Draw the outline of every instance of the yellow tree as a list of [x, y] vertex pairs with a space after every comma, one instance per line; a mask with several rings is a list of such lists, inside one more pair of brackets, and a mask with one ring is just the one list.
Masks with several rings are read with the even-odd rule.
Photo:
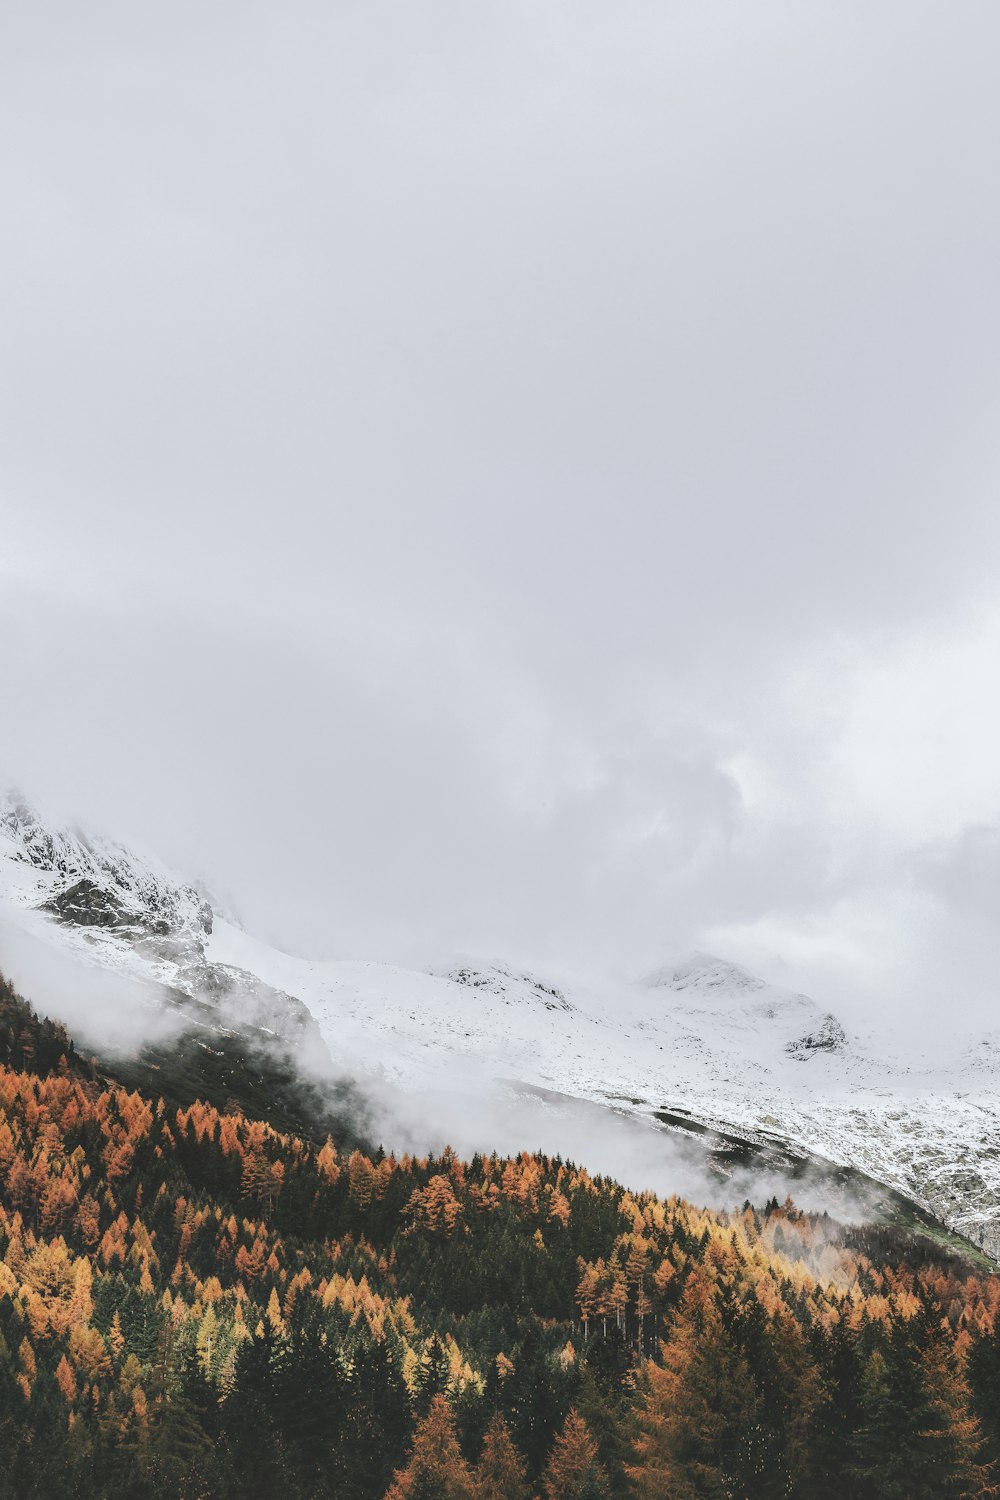
[[416, 1429], [411, 1454], [407, 1465], [397, 1472], [384, 1500], [475, 1500], [472, 1478], [458, 1445], [453, 1417], [445, 1397], [437, 1394], [432, 1401], [426, 1416]]
[[89, 1324], [76, 1324], [70, 1329], [69, 1340], [69, 1355], [74, 1367], [86, 1381], [95, 1381], [108, 1377], [111, 1372], [111, 1363], [105, 1342], [98, 1331]]
[[61, 1358], [55, 1372], [55, 1380], [67, 1404], [72, 1405], [76, 1398], [77, 1392], [76, 1379], [72, 1368], [64, 1353]]
[[647, 1364], [634, 1463], [627, 1468], [636, 1495], [645, 1500], [725, 1500], [751, 1479], [757, 1459], [759, 1400], [747, 1362], [731, 1341], [723, 1325], [708, 1276], [697, 1270], [689, 1279], [669, 1340], [662, 1346], [663, 1365]]
[[578, 1263], [582, 1272], [576, 1292], [576, 1301], [580, 1309], [585, 1341], [587, 1342], [589, 1322], [597, 1306], [599, 1295], [598, 1273], [595, 1266], [584, 1262], [581, 1257]]
[[415, 1189], [404, 1211], [413, 1216], [415, 1222], [432, 1231], [451, 1232], [461, 1213], [461, 1205], [455, 1195], [449, 1179], [442, 1175], [434, 1175], [424, 1190]]
[[506, 1425], [498, 1413], [493, 1418], [486, 1432], [479, 1464], [476, 1471], [474, 1490], [476, 1500], [529, 1500], [530, 1494], [524, 1462], [513, 1443]]
[[599, 1460], [597, 1446], [584, 1419], [575, 1411], [570, 1411], [561, 1433], [556, 1438], [543, 1478], [543, 1494], [546, 1500], [610, 1500], [610, 1491], [606, 1474]]
[[371, 1204], [375, 1187], [375, 1174], [371, 1161], [355, 1148], [348, 1161], [348, 1170], [350, 1186], [350, 1197], [361, 1209], [367, 1209]]

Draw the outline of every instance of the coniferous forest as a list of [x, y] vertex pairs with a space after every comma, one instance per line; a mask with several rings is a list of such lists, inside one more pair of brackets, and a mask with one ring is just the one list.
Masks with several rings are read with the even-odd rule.
[[0, 1494], [20, 1499], [57, 1495], [142, 1500], [283, 1496], [283, 1500], [580, 1500], [632, 1496], [653, 1500], [928, 1500], [995, 1495], [1000, 1474], [1000, 1280], [926, 1242], [886, 1228], [849, 1228], [775, 1201], [726, 1214], [626, 1190], [571, 1163], [542, 1156], [400, 1159], [361, 1143], [289, 1133], [240, 1109], [133, 1089], [97, 1061], [80, 1059], [69, 1036], [0, 984]]

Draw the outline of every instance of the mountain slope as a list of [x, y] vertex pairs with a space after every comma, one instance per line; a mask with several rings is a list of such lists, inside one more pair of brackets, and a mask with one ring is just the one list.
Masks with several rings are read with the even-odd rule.
[[[1000, 1278], [892, 1230], [848, 1227], [776, 1202], [723, 1214], [638, 1192], [546, 1154], [404, 1157], [347, 1152], [201, 1101], [183, 1109], [83, 1060], [67, 1033], [0, 985], [0, 1500], [43, 1500], [57, 1493], [104, 1500], [326, 1500], [558, 1496], [563, 1500], [631, 1493], [625, 1465], [650, 1493], [704, 1493], [703, 1438], [739, 1458], [725, 1489], [758, 1500], [832, 1500], [850, 1494], [983, 1495], [999, 1457]], [[886, 1406], [886, 1365], [908, 1399]], [[641, 1436], [654, 1420], [661, 1435], [651, 1455]]]
[[857, 1170], [908, 1195], [939, 1220], [1000, 1257], [1000, 1116], [995, 1089], [999, 1056], [995, 1040], [949, 1058], [915, 1063], [873, 1054], [847, 1035], [839, 1020], [807, 997], [772, 985], [731, 963], [700, 953], [667, 965], [637, 984], [558, 983], [503, 966], [467, 964], [431, 974], [363, 961], [314, 962], [278, 952], [227, 920], [192, 886], [112, 842], [49, 826], [22, 800], [0, 801], [0, 932], [17, 930], [85, 965], [132, 979], [189, 1007], [185, 1019], [206, 1031], [252, 1034], [256, 1041], [289, 1049], [319, 1078], [347, 1070], [389, 1102], [380, 1128], [392, 1139], [392, 1101], [419, 1100], [417, 1129], [434, 1140], [436, 1118], [454, 1123], [468, 1149], [490, 1148], [495, 1119], [484, 1103], [498, 1079], [535, 1091], [535, 1097], [591, 1101], [693, 1140], [707, 1127], [765, 1151], [774, 1146]]

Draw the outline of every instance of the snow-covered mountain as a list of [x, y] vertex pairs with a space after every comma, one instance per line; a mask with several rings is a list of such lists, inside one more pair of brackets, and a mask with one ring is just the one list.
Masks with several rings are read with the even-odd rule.
[[[35, 808], [16, 792], [0, 792], [0, 945], [6, 925], [84, 965], [137, 980], [136, 1003], [155, 1011], [162, 1003], [162, 991], [191, 998], [218, 1015], [225, 1024], [233, 1023], [299, 1044], [307, 1037], [322, 1045], [315, 1021], [306, 1006], [294, 996], [276, 992], [257, 976], [213, 960], [206, 949], [219, 916], [209, 894], [175, 875], [153, 857], [140, 854], [102, 836], [43, 820]], [[101, 1016], [94, 1016], [95, 1032], [101, 1036]], [[0, 946], [0, 970], [5, 956]]]
[[16, 934], [93, 971], [130, 978], [146, 998], [160, 991], [191, 998], [203, 1019], [255, 1028], [259, 1034], [329, 1052], [341, 1069], [383, 1078], [398, 1093], [490, 1078], [665, 1123], [693, 1136], [709, 1127], [761, 1147], [775, 1146], [856, 1169], [904, 1194], [1000, 1259], [1000, 1043], [995, 1035], [953, 1056], [918, 1063], [876, 1054], [848, 1035], [838, 1019], [806, 996], [772, 985], [732, 963], [697, 952], [632, 984], [558, 982], [503, 965], [462, 963], [434, 973], [360, 961], [317, 962], [287, 955], [252, 937], [214, 907], [210, 897], [157, 864], [112, 842], [47, 823], [22, 798], [0, 795], [0, 970]]

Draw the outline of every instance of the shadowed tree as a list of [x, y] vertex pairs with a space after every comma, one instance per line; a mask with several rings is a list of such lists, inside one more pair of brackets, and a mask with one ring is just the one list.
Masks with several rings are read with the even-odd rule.
[[432, 1399], [426, 1416], [416, 1429], [409, 1462], [397, 1473], [385, 1500], [475, 1500], [471, 1475], [459, 1448], [454, 1421], [446, 1399], [440, 1394]]
[[906, 1323], [895, 1328], [883, 1351], [876, 1349], [869, 1358], [861, 1384], [865, 1416], [855, 1440], [854, 1484], [859, 1500], [962, 1500], [996, 1493], [982, 1459], [983, 1435], [974, 1414], [967, 1381], [932, 1314], [926, 1309]]
[[700, 1271], [690, 1277], [668, 1341], [663, 1345], [663, 1365], [647, 1365], [634, 1464], [627, 1467], [635, 1494], [645, 1500], [749, 1500], [759, 1492], [760, 1470], [758, 1432], [760, 1404], [746, 1359], [734, 1345], [723, 1324], [710, 1279]]
[[597, 1446], [583, 1418], [572, 1410], [555, 1442], [544, 1472], [542, 1489], [545, 1500], [612, 1500], [606, 1474], [599, 1460]]
[[513, 1443], [506, 1425], [500, 1415], [495, 1415], [486, 1431], [480, 1460], [475, 1477], [474, 1493], [477, 1500], [531, 1500], [525, 1464]]

